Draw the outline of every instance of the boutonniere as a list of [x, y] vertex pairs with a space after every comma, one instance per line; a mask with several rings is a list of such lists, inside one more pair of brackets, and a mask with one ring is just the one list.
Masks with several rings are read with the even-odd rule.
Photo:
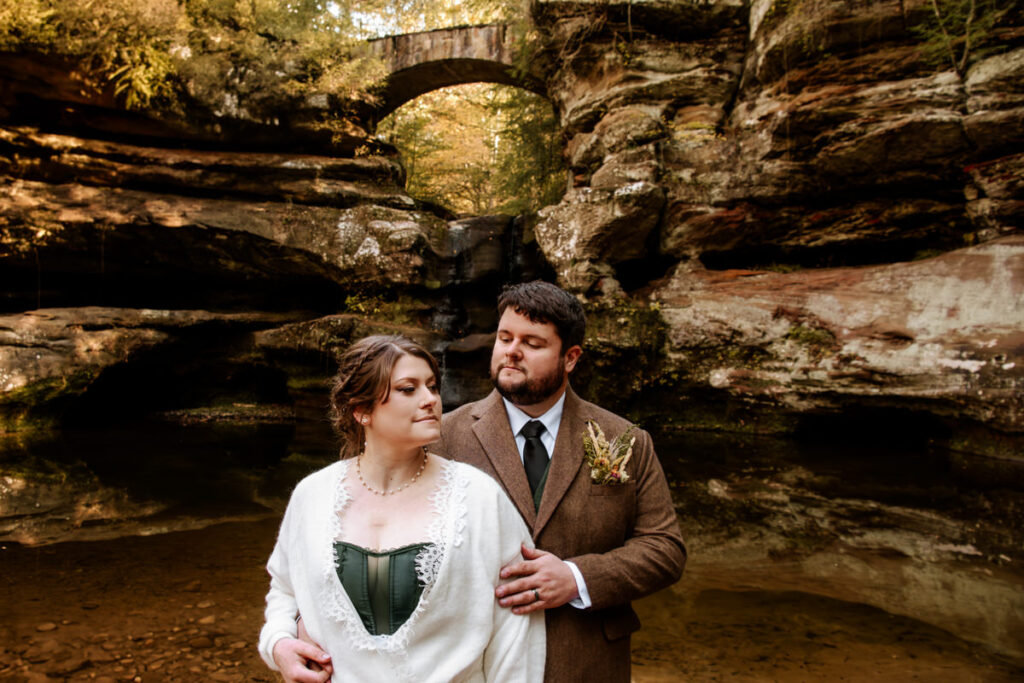
[[626, 465], [631, 457], [635, 438], [631, 434], [637, 427], [631, 426], [622, 434], [609, 443], [599, 425], [593, 421], [587, 421], [588, 434], [583, 436], [583, 444], [586, 459], [591, 468], [591, 477], [595, 483], [604, 485], [624, 484], [630, 479], [626, 471]]

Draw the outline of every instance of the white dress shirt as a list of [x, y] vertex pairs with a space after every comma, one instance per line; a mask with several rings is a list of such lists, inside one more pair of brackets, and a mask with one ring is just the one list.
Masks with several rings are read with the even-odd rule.
[[[549, 460], [553, 452], [563, 412], [565, 395], [564, 391], [557, 402], [545, 413], [535, 418], [528, 415], [512, 403], [503, 397], [503, 400], [520, 457], [522, 462], [526, 438], [520, 433], [523, 426], [531, 420], [538, 420], [544, 425], [545, 431], [541, 433], [539, 437], [546, 448]], [[568, 603], [574, 607], [581, 609], [589, 608], [592, 604], [585, 582], [579, 569], [573, 562], [565, 561], [574, 576], [579, 595]]]

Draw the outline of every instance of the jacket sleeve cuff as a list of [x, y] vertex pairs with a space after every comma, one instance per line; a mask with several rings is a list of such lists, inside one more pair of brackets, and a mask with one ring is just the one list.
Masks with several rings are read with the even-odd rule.
[[576, 564], [570, 561], [564, 561], [573, 574], [577, 588], [578, 596], [569, 602], [568, 604], [578, 609], [586, 609], [591, 607], [592, 603], [584, 580], [582, 574]]

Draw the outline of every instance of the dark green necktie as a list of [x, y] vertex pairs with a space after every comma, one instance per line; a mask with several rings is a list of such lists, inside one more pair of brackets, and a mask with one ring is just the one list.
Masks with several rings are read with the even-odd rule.
[[520, 432], [525, 438], [525, 445], [523, 453], [524, 465], [531, 491], [535, 494], [544, 477], [549, 461], [548, 453], [540, 437], [546, 427], [539, 421], [531, 420], [522, 427]]

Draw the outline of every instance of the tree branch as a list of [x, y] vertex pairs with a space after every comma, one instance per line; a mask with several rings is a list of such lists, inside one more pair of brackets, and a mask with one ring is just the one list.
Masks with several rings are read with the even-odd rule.
[[971, 31], [973, 22], [975, 18], [976, 8], [976, 0], [970, 0], [970, 9], [965, 23], [964, 34], [964, 44], [960, 64], [957, 70], [963, 79], [966, 74], [966, 68], [969, 56], [971, 45]]
[[955, 51], [953, 45], [953, 41], [945, 25], [944, 18], [938, 4], [938, 0], [931, 0], [932, 7], [940, 30], [945, 40], [946, 48], [952, 68], [959, 74]]

